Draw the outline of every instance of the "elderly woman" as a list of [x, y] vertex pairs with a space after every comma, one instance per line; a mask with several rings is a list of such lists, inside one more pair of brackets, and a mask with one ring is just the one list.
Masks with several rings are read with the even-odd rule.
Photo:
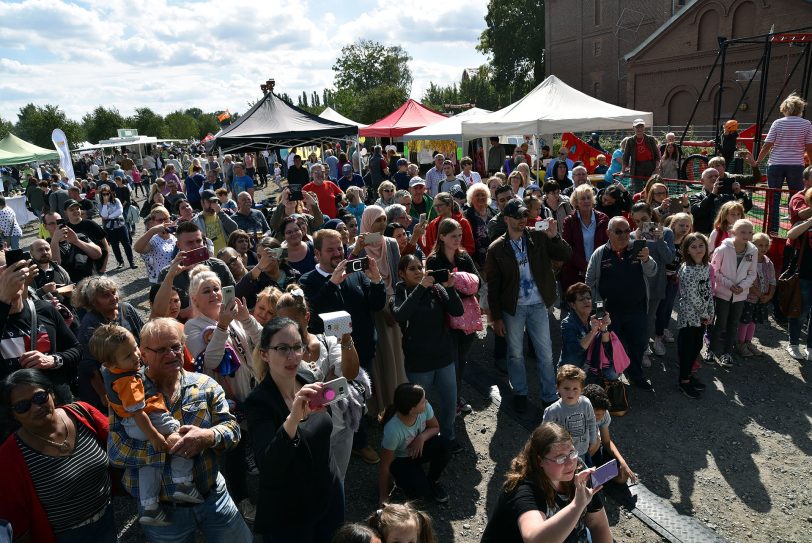
[[108, 423], [106, 416], [86, 403], [78, 402], [60, 406], [54, 395], [54, 388], [45, 371], [34, 369], [19, 369], [7, 377], [2, 388], [2, 412], [13, 420], [18, 429], [0, 446], [0, 458], [4, 471], [3, 491], [0, 495], [0, 517], [10, 522], [16, 541], [45, 542], [98, 542], [115, 543], [117, 539], [111, 503], [111, 484], [108, 469], [107, 443]]
[[[803, 188], [802, 176], [804, 167], [804, 151], [812, 158], [812, 123], [803, 117], [807, 103], [799, 96], [793, 92], [781, 103], [780, 110], [784, 117], [778, 119], [772, 124], [756, 160], [758, 164], [769, 154], [767, 178], [769, 188], [780, 189], [786, 180], [792, 195]], [[780, 198], [774, 197], [771, 205], [769, 225], [769, 233], [778, 232]]]
[[560, 275], [562, 292], [566, 292], [571, 285], [577, 282], [584, 282], [588, 261], [595, 249], [609, 241], [607, 230], [609, 218], [602, 212], [595, 210], [595, 197], [591, 186], [587, 184], [575, 188], [570, 198], [570, 203], [575, 210], [564, 219], [561, 236], [572, 248], [572, 257], [563, 263]]
[[468, 206], [463, 213], [471, 228], [475, 244], [475, 250], [469, 254], [479, 270], [484, 268], [486, 253], [491, 241], [488, 233], [487, 224], [496, 214], [491, 206], [491, 194], [488, 186], [482, 183], [475, 183], [468, 188], [466, 194], [466, 198]]
[[407, 208], [400, 204], [395, 203], [386, 208], [387, 220], [388, 223], [399, 223], [409, 232], [411, 232], [414, 221], [407, 209]]
[[118, 324], [131, 332], [138, 342], [140, 335], [140, 330], [144, 323], [140, 315], [130, 303], [120, 301], [118, 293], [118, 284], [111, 278], [104, 276], [91, 276], [79, 282], [72, 293], [72, 305], [78, 310], [86, 311], [81, 320], [77, 336], [82, 348], [82, 354], [78, 372], [79, 376], [78, 390], [79, 398], [99, 409], [106, 411], [107, 403], [104, 386], [100, 372], [100, 364], [86, 347], [97, 327], [103, 324]]
[[[302, 200], [289, 200], [290, 190], [287, 186], [280, 194], [280, 198], [279, 203], [271, 216], [270, 227], [274, 233], [274, 237], [281, 241], [284, 239], [284, 232], [283, 221], [291, 216], [302, 216], [306, 222], [308, 231], [312, 232], [321, 227], [324, 223], [324, 217], [319, 208], [317, 199], [312, 194], [305, 191], [302, 192]], [[307, 202], [312, 214], [307, 214], [305, 210], [305, 199]]]
[[[259, 343], [261, 327], [241, 299], [236, 298], [227, 305], [223, 304], [223, 297], [220, 280], [217, 275], [205, 266], [199, 265], [190, 272], [190, 282], [189, 295], [195, 317], [186, 322], [184, 329], [188, 340], [188, 347], [197, 369], [213, 377], [223, 386], [227, 398], [235, 407], [230, 410], [238, 416], [244, 412], [243, 403], [259, 381], [251, 364], [251, 353]], [[246, 479], [246, 472], [256, 472], [256, 466], [252, 457], [247, 454], [246, 441], [247, 437], [244, 432], [240, 443], [226, 455], [224, 471], [232, 497], [241, 509], [250, 509]]]
[[305, 235], [295, 216], [290, 216], [283, 220], [281, 227], [284, 237], [283, 247], [287, 249], [287, 260], [289, 265], [295, 269], [302, 275], [316, 268], [316, 263], [313, 242], [309, 240], [305, 240]]
[[298, 323], [288, 318], [276, 317], [263, 328], [260, 344], [254, 358], [255, 370], [261, 380], [246, 402], [247, 426], [253, 437], [252, 446], [260, 468], [260, 486], [254, 530], [269, 541], [295, 541], [305, 543], [328, 542], [344, 520], [344, 496], [337, 464], [334, 460], [331, 443], [333, 425], [331, 415], [322, 407], [311, 410], [310, 403], [322, 391], [322, 385], [311, 372], [301, 367], [306, 346]]
[[[603, 319], [598, 319], [593, 312], [592, 293], [588, 286], [582, 282], [578, 282], [571, 285], [565, 292], [564, 298], [570, 310], [561, 322], [562, 351], [560, 357], [559, 366], [566, 364], [574, 365], [584, 370], [591, 379], [597, 377], [599, 373], [599, 368], [593, 368], [587, 358], [587, 352], [591, 344], [598, 339], [604, 343], [610, 342], [609, 328], [611, 324], [610, 314], [605, 311]], [[612, 367], [602, 369], [602, 376], [608, 379], [617, 379]]]
[[[403, 356], [401, 331], [388, 306], [373, 314], [377, 337], [376, 351], [372, 369], [372, 381], [377, 385], [373, 388], [372, 411], [379, 412], [392, 403], [395, 389], [399, 384], [406, 381]], [[400, 254], [397, 241], [382, 235], [386, 227], [386, 214], [382, 207], [372, 205], [366, 208], [362, 217], [361, 232], [355, 245], [351, 248], [348, 258], [352, 260], [365, 256], [375, 260], [385, 286], [387, 297], [392, 300], [394, 294], [394, 288], [398, 280], [398, 266], [400, 259]], [[366, 243], [367, 234], [381, 234], [379, 241]]]
[[[55, 306], [49, 302], [42, 300], [33, 301], [28, 296], [28, 286], [32, 284], [38, 268], [21, 261], [5, 267], [4, 255], [0, 251], [0, 264], [4, 264], [0, 272], [0, 336], [3, 340], [1, 350], [3, 362], [0, 366], [0, 380], [11, 372], [25, 367], [39, 369], [46, 372], [61, 403], [69, 402], [72, 397], [70, 387], [80, 359], [80, 347], [75, 337]], [[35, 320], [39, 331], [34, 347], [30, 346], [30, 336]], [[0, 421], [0, 437], [6, 434]]]
[[394, 198], [396, 189], [395, 185], [389, 181], [383, 181], [378, 188], [378, 193], [379, 197], [374, 204], [385, 209], [390, 205], [394, 204], [395, 202]]
[[173, 232], [176, 227], [172, 222], [170, 212], [164, 206], [155, 206], [145, 220], [146, 232], [136, 240], [133, 249], [141, 255], [147, 267], [149, 283], [153, 285], [159, 284], [158, 278], [161, 270], [172, 262], [177, 240]]
[[544, 423], [535, 429], [520, 453], [512, 462], [494, 512], [489, 520], [482, 537], [482, 543], [522, 543], [531, 540], [522, 534], [536, 534], [533, 540], [611, 543], [612, 537], [607, 518], [598, 489], [588, 488], [587, 483], [593, 470], [578, 470], [584, 467], [580, 462], [570, 434], [562, 427], [554, 423]]
[[238, 228], [231, 233], [227, 241], [227, 246], [233, 248], [237, 252], [245, 267], [250, 268], [256, 265], [258, 261], [257, 255], [251, 248], [251, 238], [248, 232]]
[[411, 210], [412, 199], [411, 194], [408, 190], [397, 190], [394, 197], [395, 203], [401, 205], [405, 208], [407, 213], [410, 214]]

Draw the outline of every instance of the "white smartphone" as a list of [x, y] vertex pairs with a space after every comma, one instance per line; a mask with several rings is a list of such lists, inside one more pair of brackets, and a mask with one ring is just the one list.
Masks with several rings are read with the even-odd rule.
[[323, 384], [320, 393], [315, 396], [310, 400], [309, 405], [313, 409], [323, 406], [329, 405], [348, 396], [349, 392], [347, 380], [343, 377], [338, 378]]
[[221, 290], [222, 290], [222, 307], [227, 307], [234, 300], [235, 296], [235, 286], [223, 286]]

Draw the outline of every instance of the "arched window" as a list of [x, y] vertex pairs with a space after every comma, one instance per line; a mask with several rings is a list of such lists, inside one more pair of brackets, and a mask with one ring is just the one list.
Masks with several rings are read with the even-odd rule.
[[698, 36], [697, 43], [699, 51], [715, 50], [718, 46], [717, 38], [720, 34], [719, 16], [717, 12], [713, 10], [709, 10], [700, 17], [698, 27]]
[[695, 99], [687, 90], [680, 90], [671, 97], [668, 103], [668, 119], [667, 124], [673, 126], [685, 123], [688, 119], [695, 103]]
[[735, 10], [733, 14], [732, 35], [735, 38], [751, 36], [755, 34], [757, 11], [755, 4], [749, 0], [739, 5]]

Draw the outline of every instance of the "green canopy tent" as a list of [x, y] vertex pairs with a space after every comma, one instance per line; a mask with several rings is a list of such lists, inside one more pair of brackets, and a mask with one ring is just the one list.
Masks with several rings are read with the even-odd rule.
[[34, 161], [51, 160], [59, 160], [59, 155], [55, 149], [49, 149], [40, 147], [19, 138], [10, 132], [6, 137], [0, 140], [0, 165], [15, 165]]

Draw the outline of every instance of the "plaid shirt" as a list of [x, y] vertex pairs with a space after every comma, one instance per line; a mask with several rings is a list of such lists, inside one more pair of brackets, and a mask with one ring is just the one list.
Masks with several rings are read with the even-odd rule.
[[[181, 387], [179, 400], [172, 405], [171, 399], [165, 400], [172, 414], [181, 424], [209, 428], [222, 436], [220, 443], [215, 449], [206, 449], [194, 459], [193, 475], [195, 484], [200, 491], [205, 494], [215, 486], [218, 474], [217, 457], [216, 451], [223, 451], [233, 447], [240, 441], [240, 430], [235, 418], [230, 412], [223, 389], [216, 381], [204, 374], [181, 371]], [[165, 500], [174, 493], [175, 485], [172, 481], [170, 462], [167, 461], [168, 453], [156, 452], [149, 441], [132, 439], [126, 433], [122, 425], [122, 419], [110, 410], [110, 431], [108, 441], [108, 454], [112, 465], [125, 470], [122, 482], [125, 489], [134, 497], [139, 498], [138, 475], [138, 468], [147, 465], [163, 465], [161, 498]]]

